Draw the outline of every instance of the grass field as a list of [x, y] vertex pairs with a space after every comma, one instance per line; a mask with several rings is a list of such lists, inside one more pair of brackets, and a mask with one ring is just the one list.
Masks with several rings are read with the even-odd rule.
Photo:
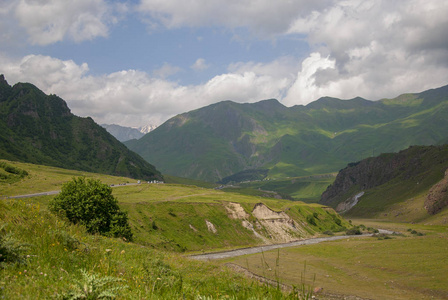
[[[284, 248], [279, 250], [227, 260], [225, 261], [235, 263], [254, 273], [291, 285], [301, 282], [303, 275], [307, 284], [322, 288], [323, 298], [325, 294], [350, 295], [370, 299], [448, 299], [448, 279], [446, 275], [448, 271], [448, 230], [447, 226], [433, 226], [402, 224], [392, 224], [372, 222], [366, 224], [383, 228], [388, 227], [395, 230], [401, 230], [403, 235], [386, 238], [364, 237], [291, 248]], [[415, 230], [418, 234], [412, 234], [410, 229]]]
[[82, 227], [70, 225], [51, 214], [34, 199], [20, 199], [0, 200], [0, 249], [2, 256], [0, 262], [0, 299], [99, 299], [101, 295], [111, 295], [118, 299], [246, 299], [253, 297], [257, 299], [298, 299], [298, 295], [288, 295], [275, 288], [261, 285], [217, 264], [193, 261], [171, 252], [154, 250], [135, 243], [127, 243], [122, 240], [87, 234]]
[[[323, 288], [323, 294], [317, 294], [319, 299], [325, 299], [325, 295], [354, 296], [370, 299], [448, 299], [448, 255], [448, 229], [443, 220], [448, 217], [448, 208], [435, 217], [426, 218], [419, 224], [391, 223], [391, 220], [352, 219], [353, 224], [363, 224], [369, 227], [390, 229], [404, 234], [389, 238], [355, 237], [343, 240], [256, 254], [213, 263], [201, 263], [185, 259], [179, 252], [186, 251], [190, 253], [255, 245], [260, 243], [249, 230], [241, 226], [241, 221], [229, 218], [225, 206], [231, 202], [240, 203], [253, 222], [252, 210], [257, 203], [263, 203], [275, 212], [287, 212], [290, 217], [307, 225], [307, 237], [334, 228], [336, 215], [330, 210], [317, 204], [238, 194], [183, 184], [145, 184], [117, 187], [112, 190], [121, 207], [128, 211], [136, 243], [126, 243], [121, 240], [86, 234], [82, 227], [70, 225], [49, 213], [46, 206], [52, 195], [26, 199], [0, 199], [0, 241], [22, 257], [22, 263], [6, 264], [0, 262], [0, 299], [35, 299], [67, 296], [87, 282], [82, 270], [86, 271], [87, 276], [101, 278], [89, 284], [94, 285], [109, 275], [110, 287], [116, 287], [115, 293], [122, 299], [286, 299], [297, 299], [298, 294], [292, 295], [250, 280], [226, 268], [222, 263], [233, 262], [252, 272], [290, 285]], [[78, 175], [97, 178], [109, 185], [132, 181], [126, 178], [79, 172], [12, 162], [7, 162], [28, 172], [28, 176], [14, 182], [0, 182], [0, 195], [16, 195], [60, 189], [63, 183]], [[416, 218], [422, 213], [417, 210], [423, 198], [417, 196], [408, 207]], [[215, 225], [219, 233], [215, 234], [207, 229], [205, 218]], [[403, 211], [404, 203], [399, 203], [387, 213]], [[349, 227], [347, 220], [341, 220], [342, 225]], [[307, 223], [312, 215], [315, 225]]]
[[285, 195], [296, 201], [302, 201], [308, 203], [317, 203], [320, 199], [321, 195], [334, 180], [336, 175], [334, 174], [322, 174], [322, 175], [298, 177], [282, 178], [260, 181], [255, 181], [236, 184], [236, 186], [226, 189], [227, 190], [233, 192], [239, 192], [245, 194], [251, 194], [262, 195], [267, 193], [264, 191], [273, 191], [278, 193], [281, 195]]
[[84, 176], [95, 179], [98, 179], [107, 184], [116, 184], [132, 182], [138, 182], [136, 180], [125, 177], [120, 177], [101, 174], [70, 170], [46, 166], [0, 160], [0, 162], [5, 162], [8, 164], [27, 171], [29, 175], [19, 181], [11, 182], [0, 180], [0, 197], [28, 194], [58, 190], [62, 187], [62, 184], [70, 180], [74, 177]]

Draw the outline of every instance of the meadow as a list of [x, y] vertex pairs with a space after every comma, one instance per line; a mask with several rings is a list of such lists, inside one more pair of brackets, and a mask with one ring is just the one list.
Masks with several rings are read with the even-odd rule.
[[[214, 262], [200, 262], [189, 259], [188, 254], [251, 246], [261, 244], [239, 221], [230, 219], [225, 208], [226, 203], [237, 202], [248, 212], [258, 203], [263, 203], [274, 211], [285, 211], [296, 220], [307, 222], [307, 217], [316, 215], [315, 225], [307, 224], [307, 238], [334, 230], [335, 215], [322, 205], [239, 194], [184, 184], [180, 180], [175, 184], [159, 184], [119, 185], [112, 190], [121, 207], [128, 211], [136, 242], [130, 243], [119, 239], [87, 234], [84, 228], [71, 224], [51, 214], [46, 207], [53, 196], [0, 200], [0, 250], [15, 258], [14, 262], [0, 262], [0, 299], [29, 299], [44, 298], [81, 299], [82, 295], [97, 298], [101, 295], [113, 295], [120, 299], [310, 299], [313, 288], [320, 290], [314, 295], [319, 299], [343, 299], [350, 296], [365, 299], [448, 299], [448, 283], [446, 276], [448, 269], [448, 229], [440, 220], [428, 218], [420, 224], [393, 223], [389, 220], [356, 219], [340, 221], [344, 227], [350, 227], [350, 223], [397, 231], [397, 235], [369, 237], [352, 237], [343, 240], [283, 249]], [[28, 175], [20, 179], [9, 178], [0, 182], [0, 194], [4, 196], [59, 190], [63, 183], [77, 176], [86, 176], [99, 179], [107, 184], [136, 183], [133, 179], [80, 172], [13, 162], [8, 163], [26, 171]], [[249, 278], [227, 267], [228, 263], [235, 264], [257, 275], [272, 279], [280, 284], [272, 286]], [[205, 226], [204, 219], [210, 220], [218, 229], [218, 234], [211, 233]], [[285, 284], [293, 289], [282, 290], [281, 284]], [[444, 210], [441, 215], [446, 216], [448, 212]], [[198, 230], [194, 232], [189, 225]]]
[[[156, 184], [124, 185], [119, 183], [135, 183], [130, 178], [116, 177], [13, 162], [6, 163], [27, 172], [24, 178], [9, 177], [0, 182], [0, 247], [3, 256], [0, 269], [0, 299], [26, 299], [47, 298], [80, 299], [84, 297], [98, 298], [102, 295], [111, 295], [121, 299], [298, 299], [307, 298], [307, 292], [286, 292], [277, 287], [273, 287], [245, 277], [220, 264], [195, 261], [178, 252], [231, 248], [261, 244], [240, 222], [229, 218], [224, 206], [228, 202], [238, 202], [248, 210], [261, 201], [275, 211], [290, 210], [296, 218], [314, 213], [322, 215], [315, 225], [309, 227], [307, 235], [314, 235], [334, 224], [335, 214], [330, 214], [319, 205], [248, 196], [181, 184]], [[84, 227], [71, 224], [48, 212], [47, 205], [54, 195], [19, 199], [7, 198], [9, 196], [56, 190], [60, 190], [63, 183], [78, 175], [98, 179], [110, 185], [114, 183], [113, 193], [117, 198], [121, 207], [128, 211], [135, 236], [135, 243], [130, 243], [119, 239], [87, 234]], [[204, 227], [204, 218], [210, 219], [220, 231], [216, 236]], [[198, 233], [191, 230], [187, 224], [197, 227]]]
[[[289, 285], [293, 285], [302, 280], [322, 291], [316, 295], [320, 299], [337, 295], [354, 296], [366, 299], [448, 299], [448, 280], [446, 276], [448, 269], [448, 231], [446, 226], [436, 226], [380, 222], [369, 222], [370, 226], [399, 230], [400, 234], [387, 236], [381, 235], [370, 237], [352, 237], [348, 239], [298, 247], [281, 249], [273, 251], [225, 260], [221, 263], [234, 263], [254, 273]], [[365, 220], [357, 220], [353, 223], [362, 222], [366, 224]]]

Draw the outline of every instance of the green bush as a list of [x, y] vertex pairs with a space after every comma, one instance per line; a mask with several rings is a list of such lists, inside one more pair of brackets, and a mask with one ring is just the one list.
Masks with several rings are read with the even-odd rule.
[[346, 233], [348, 235], [361, 235], [362, 233], [358, 227], [354, 227], [354, 228], [347, 230]]
[[12, 233], [6, 231], [6, 224], [1, 224], [0, 227], [0, 270], [4, 264], [9, 263], [15, 263], [22, 264], [26, 263], [26, 258], [24, 253], [29, 250], [29, 244], [22, 243], [13, 237]]
[[60, 193], [49, 203], [49, 207], [52, 212], [60, 214], [74, 224], [80, 224], [86, 227], [87, 231], [91, 233], [98, 233], [107, 236], [122, 237], [128, 240], [132, 240], [133, 235], [130, 227], [128, 223], [127, 213], [120, 210], [117, 199], [112, 195], [112, 188], [105, 184], [102, 184], [99, 180], [87, 179], [83, 177], [78, 177], [64, 184]]
[[314, 216], [315, 215], [308, 215], [306, 218], [307, 222], [311, 225], [312, 225], [316, 226], [316, 222]]

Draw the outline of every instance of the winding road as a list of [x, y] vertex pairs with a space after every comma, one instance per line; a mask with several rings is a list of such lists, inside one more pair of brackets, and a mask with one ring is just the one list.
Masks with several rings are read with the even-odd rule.
[[[238, 249], [229, 251], [209, 253], [194, 255], [189, 256], [190, 258], [201, 261], [222, 259], [250, 254], [259, 253], [271, 250], [282, 248], [321, 243], [322, 242], [338, 240], [356, 237], [362, 237], [371, 236], [374, 234], [364, 234], [362, 235], [350, 235], [336, 236], [313, 238], [296, 241], [288, 243], [276, 244], [247, 248]], [[395, 232], [387, 230], [379, 229], [379, 233], [386, 234], [392, 234]]]

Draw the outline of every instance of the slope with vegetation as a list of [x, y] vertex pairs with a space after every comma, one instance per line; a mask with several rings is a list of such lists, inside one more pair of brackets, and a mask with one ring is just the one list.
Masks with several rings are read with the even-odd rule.
[[158, 251], [119, 239], [87, 234], [83, 227], [71, 225], [49, 213], [43, 206], [31, 199], [24, 200], [0, 200], [0, 299], [48, 299], [52, 298], [69, 299], [235, 299], [261, 298], [266, 297], [272, 299], [300, 299], [297, 293], [283, 293], [280, 289], [258, 284], [222, 266], [216, 264], [196, 262], [172, 253]]
[[31, 84], [27, 83], [18, 83], [12, 86], [7, 83], [3, 75], [0, 75], [0, 158], [25, 162], [35, 163], [58, 167], [125, 176], [143, 179], [161, 178], [161, 174], [150, 164], [124, 146], [103, 128], [95, 123], [91, 118], [83, 118], [73, 115], [64, 100], [55, 95], [47, 95]]
[[[322, 195], [320, 203], [331, 206], [340, 211], [345, 210], [350, 207], [350, 203], [354, 206], [346, 212], [347, 216], [356, 217], [368, 217], [391, 218], [404, 221], [421, 221], [426, 220], [430, 217], [429, 213], [433, 214], [445, 209], [447, 202], [445, 198], [446, 180], [442, 180], [448, 167], [448, 145], [440, 146], [414, 146], [397, 153], [389, 153], [366, 159], [356, 163], [352, 163], [340, 171], [334, 182]], [[438, 183], [438, 188], [429, 190]], [[359, 201], [355, 204], [356, 195]], [[429, 195], [430, 199], [425, 201]]]
[[[70, 216], [59, 218], [59, 212], [70, 210], [57, 205], [71, 192], [64, 190], [63, 183], [71, 177], [78, 176], [81, 172], [9, 161], [1, 161], [8, 168], [24, 175], [20, 179], [11, 181], [0, 181], [1, 194], [17, 195], [23, 191], [24, 185], [27, 193], [42, 191], [40, 184], [64, 191], [58, 196], [45, 196], [21, 199], [0, 198], [0, 296], [9, 299], [30, 299], [56, 297], [70, 299], [99, 298], [108, 296], [126, 299], [142, 298], [167, 299], [248, 299], [252, 297], [275, 299], [299, 299], [304, 295], [297, 291], [290, 293], [254, 283], [218, 264], [202, 263], [183, 258], [173, 253], [159, 250], [196, 251], [260, 244], [294, 238], [307, 237], [329, 230], [339, 231], [351, 226], [331, 209], [320, 205], [278, 200], [266, 200], [256, 197], [242, 196], [193, 186], [166, 184], [120, 185], [112, 189], [121, 209], [127, 211], [134, 238], [134, 243], [98, 235], [87, 234], [91, 225], [82, 226], [82, 222], [69, 223]], [[97, 174], [83, 173], [87, 178], [98, 178], [108, 182], [122, 182], [123, 178]], [[72, 192], [72, 200], [80, 193], [84, 195], [93, 192], [89, 189]], [[73, 184], [90, 182], [77, 178], [65, 187], [71, 188]], [[57, 214], [50, 213], [48, 203], [52, 208]], [[93, 180], [93, 187], [98, 181]]]
[[[121, 209], [127, 213], [129, 223], [132, 229], [133, 238], [136, 242], [150, 247], [183, 252], [255, 245], [284, 242], [316, 235], [326, 231], [343, 231], [351, 226], [331, 209], [322, 205], [245, 195], [181, 184], [151, 184], [143, 183], [134, 185], [118, 185], [113, 187], [113, 193]], [[83, 223], [80, 219], [86, 210], [94, 210], [91, 206], [95, 203], [107, 203], [92, 196], [95, 190], [105, 192], [104, 188], [95, 189], [97, 183], [88, 188], [84, 188], [75, 193], [88, 207], [82, 208], [78, 203], [69, 205], [67, 210], [67, 202], [74, 199], [64, 191], [64, 184], [72, 190], [74, 185], [72, 177], [79, 176], [79, 172], [22, 163], [3, 161], [12, 167], [28, 172], [27, 176], [15, 183], [0, 182], [0, 195], [12, 196], [23, 193], [42, 192], [41, 183], [47, 184], [49, 190], [63, 189], [63, 193], [57, 196], [46, 196], [38, 198], [40, 203], [45, 206], [49, 205], [56, 212], [67, 212], [67, 218]], [[110, 184], [123, 182], [123, 178], [116, 178], [97, 174], [83, 173], [88, 178], [93, 175], [96, 180], [86, 180], [95, 183], [100, 179]], [[95, 226], [100, 213], [96, 213], [91, 216]], [[69, 212], [76, 217], [68, 216]], [[72, 184], [64, 183], [69, 180]], [[64, 202], [64, 208], [60, 202]]]
[[360, 98], [345, 100], [325, 97], [304, 106], [285, 107], [276, 100], [267, 100], [251, 104], [240, 104], [229, 101], [225, 101], [179, 115], [169, 120], [152, 132], [139, 139], [126, 142], [127, 146], [149, 161], [157, 161], [157, 165], [163, 173], [215, 182], [223, 179], [243, 181], [263, 177], [267, 169], [267, 178], [280, 177], [294, 177], [336, 172], [350, 162], [359, 160], [379, 153], [399, 151], [413, 145], [430, 145], [440, 143], [448, 137], [448, 86], [440, 88], [414, 94], [405, 94], [393, 99], [385, 99], [378, 101], [370, 101]]

